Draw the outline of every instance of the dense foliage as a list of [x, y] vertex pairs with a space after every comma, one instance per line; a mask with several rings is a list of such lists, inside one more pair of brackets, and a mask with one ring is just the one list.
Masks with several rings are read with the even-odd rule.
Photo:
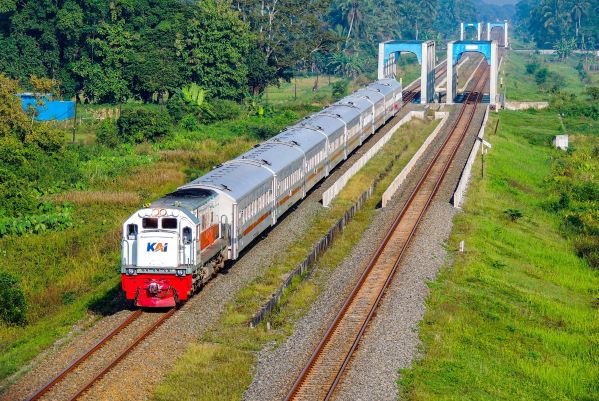
[[[0, 73], [0, 232], [8, 230], [10, 225], [4, 218], [22, 218], [27, 215], [38, 214], [43, 207], [39, 196], [71, 187], [78, 181], [80, 176], [76, 156], [65, 147], [63, 132], [49, 125], [33, 123], [31, 118], [23, 112], [19, 98], [14, 96], [18, 90], [18, 83]], [[53, 214], [51, 210], [44, 209], [42, 214]], [[42, 221], [37, 224], [47, 224]], [[26, 227], [29, 223], [23, 223]]]
[[0, 321], [6, 324], [15, 325], [23, 325], [26, 321], [26, 313], [27, 307], [24, 294], [19, 285], [19, 281], [13, 276], [7, 272], [0, 271], [0, 298], [2, 301], [0, 304]]
[[25, 1], [3, 0], [0, 6], [0, 69], [10, 77], [24, 79], [33, 74], [55, 78], [61, 82], [63, 92], [69, 96], [78, 95], [80, 100], [95, 102], [120, 102], [126, 99], [136, 98], [145, 101], [155, 101], [168, 96], [191, 81], [207, 88], [215, 96], [237, 99], [252, 90], [261, 90], [268, 84], [289, 75], [289, 68], [324, 47], [328, 33], [319, 17], [328, 0], [315, 1], [309, 6], [297, 0], [274, 1], [266, 6], [268, 16], [263, 13], [262, 2], [252, 0], [231, 4], [229, 0], [186, 1], [182, 0], [57, 0]]
[[33, 75], [53, 78], [60, 82], [63, 93], [70, 97], [77, 95], [80, 101], [116, 103], [132, 99], [154, 102], [166, 99], [188, 83], [196, 83], [215, 97], [239, 100], [249, 94], [258, 95], [269, 85], [291, 77], [296, 69], [350, 76], [374, 70], [374, 57], [378, 41], [392, 39], [454, 39], [458, 32], [459, 21], [474, 21], [482, 11], [487, 19], [503, 18], [510, 10], [468, 0], [426, 0], [416, 4], [407, 0], [207, 0], [196, 1], [176, 0], [2, 0], [0, 7], [0, 70], [10, 77], [24, 80]]
[[554, 48], [562, 52], [568, 52], [569, 48], [588, 49], [599, 49], [599, 0], [521, 0], [517, 5], [516, 24], [524, 28], [524, 34], [530, 34], [539, 48]]

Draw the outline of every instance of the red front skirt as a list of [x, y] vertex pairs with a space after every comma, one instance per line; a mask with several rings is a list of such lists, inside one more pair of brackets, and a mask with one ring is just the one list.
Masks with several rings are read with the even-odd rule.
[[135, 300], [135, 305], [141, 307], [174, 307], [180, 301], [187, 300], [192, 293], [192, 278], [190, 274], [183, 277], [173, 275], [161, 274], [141, 274], [133, 276], [122, 274], [122, 288], [126, 294], [126, 298], [130, 300]]

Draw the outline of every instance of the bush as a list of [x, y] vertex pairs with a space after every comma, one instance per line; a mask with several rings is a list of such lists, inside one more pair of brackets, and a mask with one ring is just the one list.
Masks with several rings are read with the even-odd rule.
[[119, 133], [116, 122], [110, 119], [105, 119], [101, 124], [96, 133], [96, 138], [98, 143], [109, 147], [114, 148], [122, 143], [122, 139]]
[[540, 65], [537, 60], [532, 62], [526, 64], [526, 70], [527, 74], [531, 75], [535, 74], [538, 69], [540, 68]]
[[50, 204], [45, 203], [39, 205], [38, 214], [27, 215], [18, 217], [0, 217], [0, 238], [7, 235], [22, 235], [30, 233], [37, 234], [45, 232], [49, 230], [57, 231], [66, 229], [73, 226], [71, 215], [71, 209], [67, 207], [58, 208]]
[[183, 98], [181, 94], [176, 93], [170, 97], [166, 104], [166, 108], [169, 114], [175, 122], [181, 121], [187, 114], [191, 112], [190, 107], [187, 103]]
[[165, 135], [169, 132], [172, 122], [170, 115], [166, 111], [146, 108], [139, 108], [135, 109], [127, 109], [123, 110], [117, 124], [119, 134], [125, 142], [141, 143], [146, 140], [154, 140], [161, 136]]
[[342, 79], [335, 82], [331, 85], [332, 87], [332, 95], [335, 99], [339, 99], [347, 94], [348, 86], [349, 82], [346, 80]]
[[237, 119], [241, 116], [243, 112], [243, 108], [241, 105], [234, 101], [222, 99], [213, 99], [209, 102], [210, 106], [210, 113], [202, 112], [201, 115], [201, 121], [204, 123], [211, 123], [217, 121], [221, 121]]
[[535, 81], [538, 85], [542, 85], [546, 83], [549, 74], [549, 70], [545, 67], [543, 67], [537, 69], [534, 75], [535, 75]]
[[521, 218], [523, 217], [523, 213], [518, 209], [510, 209], [512, 208], [504, 210], [504, 214], [513, 222], [515, 222]]
[[25, 296], [20, 286], [17, 278], [7, 272], [0, 271], [0, 301], [0, 320], [10, 325], [22, 325], [26, 323], [26, 312], [27, 308]]
[[591, 98], [590, 99], [595, 101], [599, 100], [599, 87], [587, 87], [586, 90], [587, 95]]
[[591, 236], [583, 235], [577, 238], [574, 242], [575, 247], [578, 255], [586, 259], [593, 268], [599, 269], [599, 238]]
[[180, 122], [180, 126], [187, 131], [196, 131], [199, 129], [200, 125], [195, 115], [191, 114], [187, 114], [182, 118]]

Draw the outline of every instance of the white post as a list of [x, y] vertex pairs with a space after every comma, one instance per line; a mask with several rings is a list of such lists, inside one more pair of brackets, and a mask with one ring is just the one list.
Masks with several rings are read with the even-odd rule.
[[454, 68], [453, 61], [453, 51], [454, 41], [450, 41], [447, 45], [448, 46], [446, 64], [447, 65], [446, 70], [446, 104], [453, 104], [453, 99], [455, 95], [453, 92], [453, 72]]
[[428, 55], [427, 51], [428, 49], [427, 43], [425, 40], [421, 45], [421, 73], [420, 96], [420, 104], [426, 104], [428, 99], [428, 67]]
[[385, 77], [384, 71], [385, 67], [384, 62], [384, 52], [385, 44], [383, 43], [379, 43], [378, 64], [378, 79], [384, 79]]
[[482, 32], [482, 23], [478, 22], [477, 25], [477, 40], [479, 41], [481, 40]]
[[506, 20], [504, 23], [504, 44], [505, 48], [508, 48], [509, 45], [508, 40], [508, 23]]
[[491, 27], [490, 23], [487, 23], [486, 40], [488, 40], [489, 41], [491, 37]]
[[464, 40], [464, 24], [462, 21], [460, 24], [460, 40]]
[[498, 64], [498, 45], [497, 41], [491, 41], [491, 55], [490, 78], [490, 97], [489, 101], [491, 105], [497, 106], [497, 86]]

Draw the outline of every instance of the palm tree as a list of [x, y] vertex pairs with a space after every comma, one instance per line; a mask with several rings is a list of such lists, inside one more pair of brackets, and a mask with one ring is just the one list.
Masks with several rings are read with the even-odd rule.
[[[588, 1], [582, 0], [574, 0], [572, 7], [572, 15], [575, 20], [575, 36], [577, 41], [581, 31], [582, 25], [581, 23], [583, 16], [586, 16], [590, 5]], [[584, 33], [582, 33], [582, 47], [584, 47]]]

